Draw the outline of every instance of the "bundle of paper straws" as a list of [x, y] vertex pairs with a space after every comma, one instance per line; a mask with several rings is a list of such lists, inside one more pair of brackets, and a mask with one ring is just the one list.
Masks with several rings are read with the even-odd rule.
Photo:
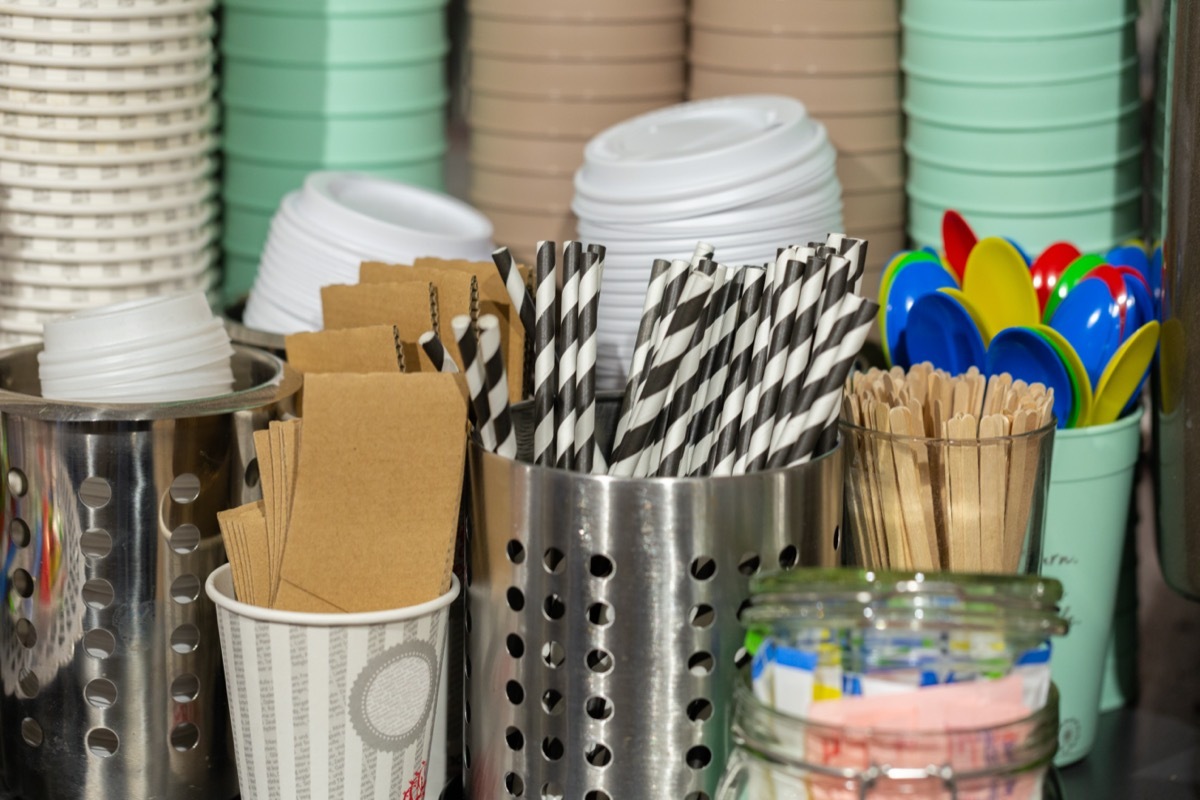
[[[572, 241], [564, 244], [561, 270], [557, 264], [555, 242], [539, 242], [536, 269], [536, 302], [530, 294], [507, 248], [495, 250], [493, 258], [524, 328], [534, 361], [534, 460], [537, 465], [601, 474], [608, 469], [595, 437], [596, 403], [596, 324], [605, 247]], [[451, 320], [466, 374], [475, 427], [483, 447], [511, 459], [517, 457], [517, 444], [507, 397], [507, 380], [497, 319], [490, 315], [480, 318], [477, 336], [467, 315]], [[435, 364], [445, 371], [457, 371], [434, 332], [427, 332], [419, 341]]]
[[624, 397], [609, 474], [628, 477], [734, 475], [804, 463], [834, 448], [842, 387], [867, 336], [879, 306], [856, 294], [865, 266], [867, 242], [832, 233], [825, 243], [784, 248], [767, 266], [726, 267], [712, 261], [713, 248], [699, 244], [691, 262], [654, 262]]
[[[842, 389], [879, 308], [857, 294], [865, 263], [868, 242], [832, 233], [825, 243], [784, 248], [767, 266], [730, 267], [714, 262], [712, 247], [699, 243], [690, 261], [654, 262], [609, 465], [597, 445], [595, 383], [597, 310], [605, 252], [602, 246], [565, 242], [560, 269], [554, 242], [539, 242], [533, 295], [528, 291], [506, 248], [492, 254], [533, 347], [534, 462], [543, 466], [624, 477], [734, 475], [801, 464], [834, 448]], [[477, 430], [485, 448], [515, 459], [516, 441], [504, 388], [506, 384], [495, 318], [480, 320], [478, 346], [467, 316], [452, 321], [469, 384]], [[431, 333], [421, 339], [434, 362], [452, 365]]]

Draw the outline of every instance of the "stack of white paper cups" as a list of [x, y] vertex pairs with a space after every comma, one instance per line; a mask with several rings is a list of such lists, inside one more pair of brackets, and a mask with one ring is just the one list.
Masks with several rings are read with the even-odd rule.
[[43, 321], [88, 307], [182, 290], [211, 288], [215, 227], [213, 133], [217, 120], [213, 97], [211, 0], [2, 0], [0, 14], [0, 338], [12, 344], [40, 335]]

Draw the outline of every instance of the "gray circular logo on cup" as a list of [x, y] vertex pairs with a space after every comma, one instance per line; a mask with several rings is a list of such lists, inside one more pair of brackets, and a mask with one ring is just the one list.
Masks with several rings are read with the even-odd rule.
[[356, 679], [351, 693], [350, 716], [357, 733], [364, 742], [377, 750], [394, 752], [401, 751], [419, 739], [433, 710], [433, 702], [436, 695], [438, 661], [435, 648], [428, 643], [415, 641], [400, 644], [371, 659]]

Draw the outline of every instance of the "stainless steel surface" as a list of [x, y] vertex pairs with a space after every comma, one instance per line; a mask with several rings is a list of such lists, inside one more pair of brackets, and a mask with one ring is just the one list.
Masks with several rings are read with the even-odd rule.
[[246, 301], [242, 300], [228, 307], [225, 316], [225, 327], [233, 343], [255, 347], [269, 351], [282, 357], [285, 353], [286, 349], [285, 337], [280, 334], [266, 332], [253, 329], [246, 326], [242, 321]]
[[1200, 601], [1200, 423], [1195, 417], [1200, 413], [1200, 263], [1200, 115], [1200, 6], [1195, 2], [1167, 2], [1160, 51], [1162, 67], [1158, 87], [1156, 136], [1152, 196], [1162, 201], [1156, 203], [1158, 227], [1151, 235], [1163, 244], [1163, 329], [1155, 390], [1159, 553], [1164, 576], [1173, 589]]
[[288, 409], [300, 377], [273, 355], [240, 347], [234, 355], [237, 392], [211, 400], [146, 407], [103, 406], [45, 401], [38, 397], [36, 346], [0, 355], [0, 466], [3, 470], [5, 570], [8, 608], [0, 617], [3, 741], [9, 791], [27, 800], [225, 800], [237, 791], [214, 608], [201, 589], [209, 572], [225, 560], [216, 513], [260, 497], [251, 433]]
[[[748, 594], [748, 576], [758, 569], [838, 564], [842, 474], [840, 450], [803, 467], [733, 478], [636, 480], [580, 475], [503, 459], [472, 447], [470, 470], [473, 500], [470, 557], [468, 660], [468, 797], [483, 799], [515, 797], [575, 800], [699, 800], [713, 795], [726, 759], [735, 665], [743, 636], [736, 614]], [[617, 404], [609, 399], [601, 404], [597, 431], [611, 433]], [[526, 408], [515, 415], [518, 429], [528, 432], [532, 422]]]

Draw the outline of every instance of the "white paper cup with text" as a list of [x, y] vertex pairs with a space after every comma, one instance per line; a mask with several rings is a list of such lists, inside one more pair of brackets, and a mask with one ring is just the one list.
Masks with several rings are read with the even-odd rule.
[[[207, 595], [216, 604], [242, 800], [343, 798], [347, 800], [424, 800], [447, 635], [449, 607], [460, 591], [456, 578], [447, 594], [421, 605], [386, 611], [350, 614], [315, 614], [278, 611], [236, 601], [230, 568], [227, 564], [212, 573], [207, 582]], [[440, 789], [431, 787], [433, 798]]]

